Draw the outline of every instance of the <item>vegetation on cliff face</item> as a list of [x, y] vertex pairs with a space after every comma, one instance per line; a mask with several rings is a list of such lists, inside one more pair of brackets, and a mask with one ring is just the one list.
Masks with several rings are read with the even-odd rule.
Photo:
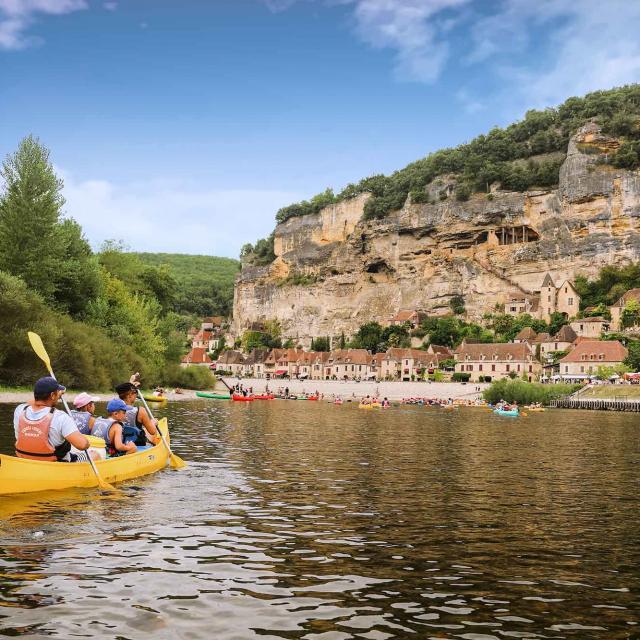
[[[413, 163], [389, 176], [375, 175], [349, 185], [336, 195], [330, 188], [307, 201], [290, 205], [279, 210], [276, 215], [277, 222], [281, 223], [292, 217], [316, 213], [325, 206], [365, 193], [373, 195], [365, 205], [365, 218], [384, 218], [390, 211], [401, 209], [410, 193], [413, 202], [427, 202], [429, 197], [424, 188], [440, 175], [456, 174], [458, 183], [455, 197], [462, 202], [473, 192], [488, 191], [489, 185], [498, 182], [504, 190], [524, 191], [532, 187], [549, 187], [557, 184], [559, 168], [566, 152], [569, 139], [582, 126], [591, 120], [598, 122], [606, 133], [621, 138], [622, 145], [609, 161], [615, 166], [626, 168], [637, 168], [640, 164], [640, 85], [631, 85], [607, 91], [597, 91], [582, 97], [572, 97], [557, 108], [529, 111], [522, 120], [504, 128], [494, 128], [487, 134], [454, 148], [443, 149]], [[543, 158], [537, 156], [554, 153], [551, 157]]]
[[256, 266], [264, 266], [270, 264], [275, 259], [274, 244], [274, 232], [266, 238], [258, 240], [254, 245], [247, 243], [241, 247], [240, 256], [242, 264]]
[[[148, 264], [116, 242], [107, 243], [101, 252], [94, 255], [77, 222], [63, 217], [62, 181], [55, 174], [47, 150], [36, 138], [29, 136], [21, 142], [16, 152], [8, 156], [0, 171], [5, 184], [0, 196], [0, 356], [0, 384], [30, 384], [44, 373], [42, 365], [29, 346], [26, 333], [31, 329], [41, 335], [60, 379], [67, 385], [92, 389], [105, 389], [128, 378], [135, 371], [140, 371], [145, 384], [165, 383], [184, 386], [188, 378], [177, 366], [185, 348], [185, 333], [194, 318], [175, 312], [183, 292], [169, 266]], [[205, 386], [211, 383], [209, 371], [201, 371], [192, 382]]]

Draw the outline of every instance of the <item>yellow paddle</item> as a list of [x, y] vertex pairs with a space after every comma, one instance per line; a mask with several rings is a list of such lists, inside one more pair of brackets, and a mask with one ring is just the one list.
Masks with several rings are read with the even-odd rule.
[[[169, 453], [170, 459], [170, 466], [175, 469], [179, 469], [183, 468], [187, 465], [180, 457], [173, 453], [167, 441], [165, 436], [160, 428], [157, 428], [158, 432], [161, 438], [163, 443], [167, 449]], [[142, 401], [149, 415], [152, 420], [154, 419], [153, 415], [145, 399], [138, 389], [136, 389], [137, 395]]]
[[[50, 375], [55, 379], [56, 379], [50, 363], [50, 360], [47, 352], [39, 335], [32, 332], [28, 332], [28, 337], [32, 347], [37, 355], [44, 363]], [[118, 491], [115, 487], [103, 480], [99, 473], [97, 468], [93, 460], [87, 452], [88, 460], [97, 479], [98, 485], [101, 489], [111, 491]], [[66, 412], [71, 416], [66, 400], [63, 395], [62, 399]]]

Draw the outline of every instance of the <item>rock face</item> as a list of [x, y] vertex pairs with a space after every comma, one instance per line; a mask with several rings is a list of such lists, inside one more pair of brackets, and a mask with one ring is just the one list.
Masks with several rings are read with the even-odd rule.
[[[275, 261], [267, 267], [245, 267], [237, 278], [234, 296], [234, 329], [238, 334], [251, 323], [278, 318], [286, 335], [307, 346], [313, 337], [355, 333], [360, 325], [371, 320], [386, 322], [401, 309], [418, 309], [434, 314], [447, 314], [452, 295], [464, 296], [468, 318], [477, 319], [499, 306], [514, 292], [531, 293], [540, 289], [545, 273], [550, 272], [557, 284], [578, 275], [595, 276], [602, 266], [640, 260], [640, 174], [602, 164], [607, 155], [620, 143], [603, 135], [594, 123], [583, 127], [570, 142], [557, 190], [520, 193], [495, 190], [492, 194], [476, 194], [465, 202], [456, 202], [453, 195], [435, 204], [412, 204], [409, 199], [403, 208], [382, 220], [361, 220], [367, 194], [326, 208], [318, 214], [290, 219], [275, 228]], [[426, 188], [435, 193], [442, 191], [443, 178]], [[443, 179], [451, 193], [456, 177]]]

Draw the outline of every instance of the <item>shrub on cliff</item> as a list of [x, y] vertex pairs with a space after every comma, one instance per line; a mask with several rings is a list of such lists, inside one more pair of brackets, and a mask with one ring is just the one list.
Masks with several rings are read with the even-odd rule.
[[[418, 193], [439, 175], [459, 174], [473, 191], [488, 191], [488, 185], [500, 181], [505, 188], [521, 191], [534, 187], [547, 187], [557, 184], [559, 167], [564, 157], [521, 165], [513, 162], [552, 152], [565, 152], [570, 138], [579, 128], [591, 120], [596, 120], [607, 133], [626, 137], [630, 141], [640, 140], [640, 85], [630, 85], [606, 91], [597, 91], [582, 97], [571, 98], [557, 108], [528, 111], [523, 119], [503, 129], [497, 127], [466, 144], [437, 151], [388, 176], [377, 175], [366, 178], [356, 184], [350, 184], [336, 196], [326, 200], [328, 204], [367, 193], [372, 195], [365, 208], [365, 219], [384, 218], [390, 211], [402, 208], [409, 192]], [[284, 207], [275, 217], [279, 223], [289, 218], [318, 212], [317, 206], [325, 201], [328, 190], [310, 200]], [[636, 146], [624, 144], [616, 156], [617, 167], [634, 168], [640, 164], [640, 155]]]

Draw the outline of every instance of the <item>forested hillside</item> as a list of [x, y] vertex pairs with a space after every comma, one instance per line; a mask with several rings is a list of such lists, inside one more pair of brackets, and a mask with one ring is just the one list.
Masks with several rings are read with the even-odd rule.
[[623, 145], [607, 160], [614, 166], [624, 168], [637, 168], [640, 164], [640, 85], [636, 84], [610, 90], [593, 92], [583, 97], [572, 97], [556, 108], [528, 111], [523, 119], [504, 128], [495, 127], [488, 133], [456, 147], [439, 150], [389, 175], [376, 175], [365, 178], [355, 184], [349, 184], [336, 195], [330, 188], [306, 201], [284, 207], [277, 212], [276, 219], [279, 224], [292, 217], [316, 213], [325, 206], [365, 193], [372, 195], [365, 207], [365, 218], [383, 218], [391, 211], [401, 209], [410, 193], [413, 202], [425, 202], [429, 198], [424, 188], [440, 175], [457, 174], [459, 178], [455, 196], [459, 200], [467, 200], [473, 192], [488, 191], [491, 184], [498, 182], [504, 190], [523, 191], [533, 187], [548, 187], [558, 184], [558, 173], [566, 152], [569, 139], [579, 127], [592, 119], [600, 124], [604, 132], [619, 137]]
[[[178, 363], [185, 350], [186, 331], [197, 319], [194, 313], [225, 313], [231, 298], [229, 291], [235, 261], [188, 257], [183, 263], [176, 256], [165, 264], [156, 264], [127, 251], [127, 247], [117, 240], [106, 243], [98, 253], [94, 253], [80, 226], [64, 215], [63, 183], [55, 174], [48, 150], [36, 138], [29, 136], [22, 141], [17, 151], [7, 157], [0, 170], [0, 303], [0, 385], [30, 384], [45, 373], [42, 364], [33, 353], [27, 340], [27, 331], [34, 331], [41, 335], [58, 377], [65, 385], [93, 389], [107, 389], [139, 370], [146, 387], [157, 383], [200, 388], [211, 385], [211, 375], [206, 368], [179, 369]], [[200, 292], [206, 297], [202, 308], [198, 307]]]
[[176, 312], [201, 316], [218, 315], [228, 316], [232, 310], [234, 281], [240, 266], [239, 260], [212, 256], [162, 253], [137, 253], [136, 255], [144, 264], [159, 268], [167, 267], [177, 284], [173, 308]]

